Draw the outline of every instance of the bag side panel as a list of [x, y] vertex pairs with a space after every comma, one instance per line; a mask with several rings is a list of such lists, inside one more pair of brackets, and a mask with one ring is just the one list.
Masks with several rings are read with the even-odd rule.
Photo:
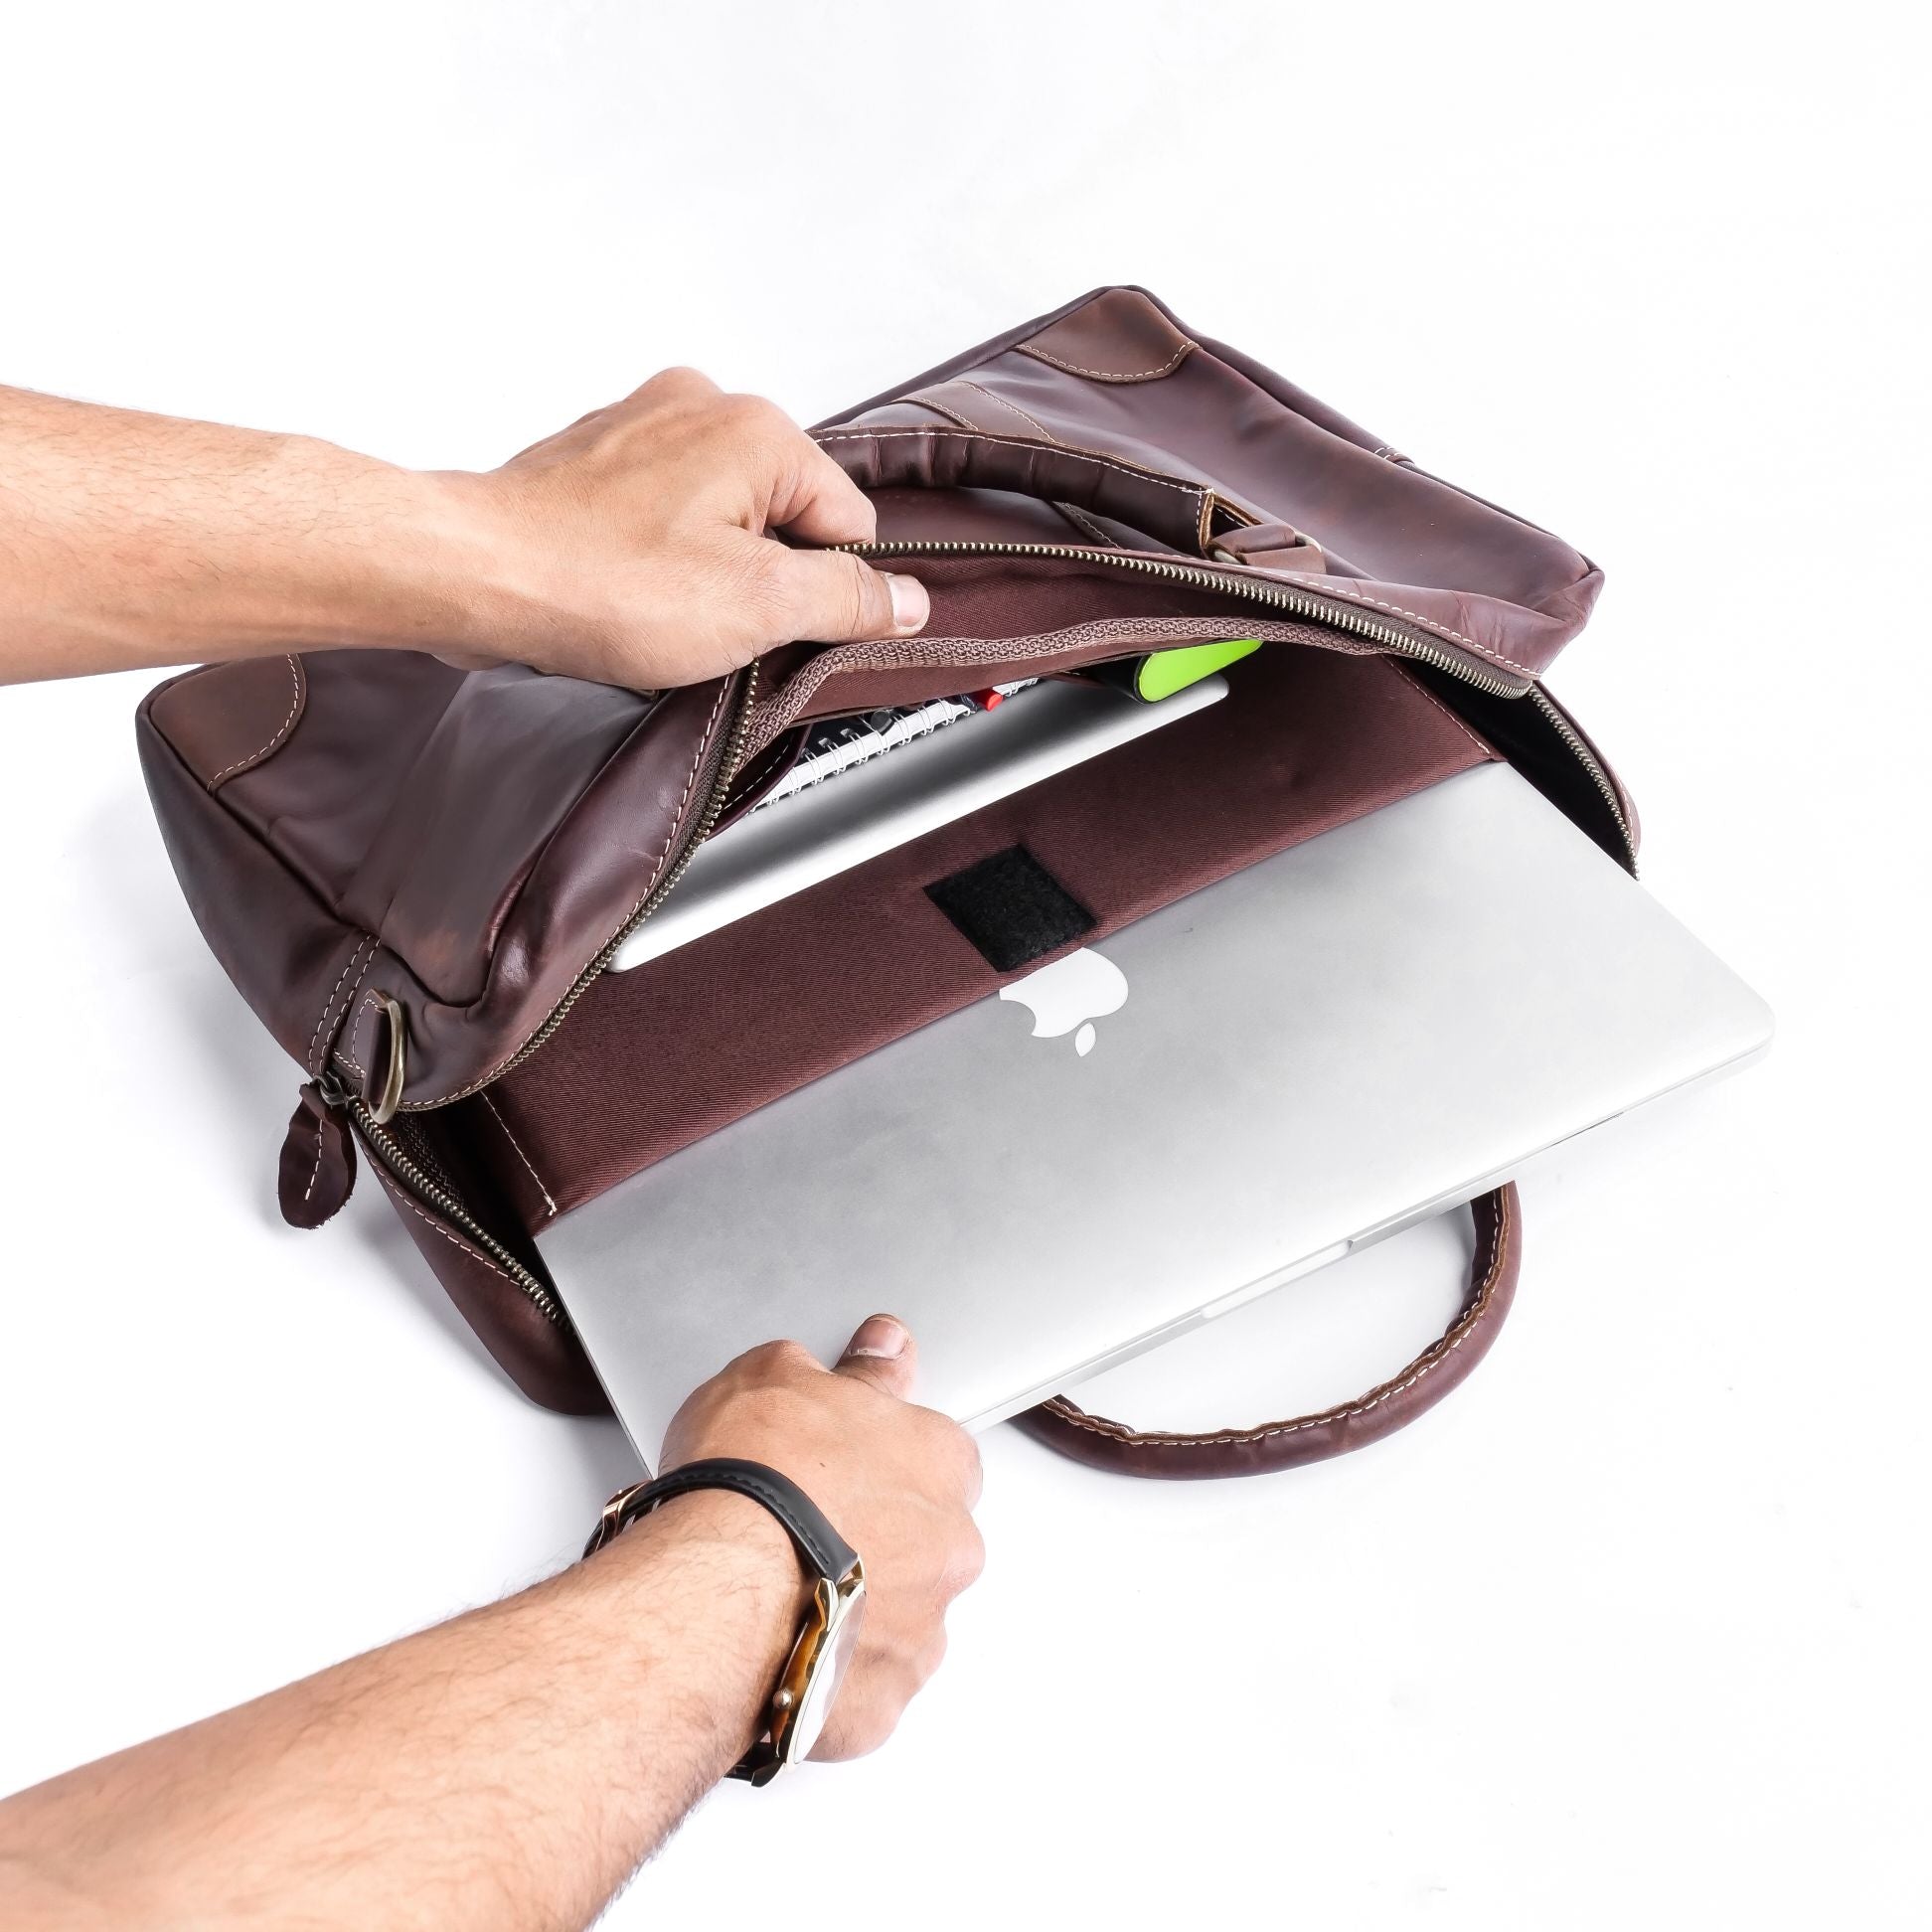
[[137, 744], [143, 775], [169, 857], [191, 910], [210, 948], [260, 1021], [293, 1058], [314, 1074], [359, 989], [374, 943], [322, 904], [238, 820], [219, 804], [154, 724], [152, 693], [137, 712]]
[[373, 1155], [366, 1155], [368, 1166], [380, 1177], [385, 1193], [419, 1253], [494, 1361], [530, 1399], [547, 1408], [573, 1415], [607, 1414], [608, 1402], [572, 1329], [547, 1318], [508, 1275], [432, 1210], [401, 1191]]
[[[1432, 475], [1263, 367], [1189, 332], [1144, 290], [1099, 290], [1045, 323], [1004, 338], [818, 430], [837, 440], [856, 427], [882, 434], [878, 446], [827, 442], [864, 480], [888, 492], [892, 535], [953, 537], [988, 516], [959, 489], [930, 491], [921, 519], [917, 491], [921, 426], [937, 447], [965, 429], [1043, 450], [1084, 450], [1206, 485], [1253, 521], [1286, 523], [1322, 546], [1329, 575], [1356, 579], [1351, 595], [1368, 605], [1424, 622], [1530, 674], [1540, 671], [1583, 625], [1602, 581], [1594, 564], [1561, 540]], [[1073, 511], [1066, 542], [1093, 541], [1085, 516]]]

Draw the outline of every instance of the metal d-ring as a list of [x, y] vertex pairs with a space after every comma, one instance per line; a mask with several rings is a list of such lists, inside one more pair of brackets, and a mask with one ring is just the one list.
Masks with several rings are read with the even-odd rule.
[[[371, 1116], [378, 1125], [387, 1125], [395, 1116], [401, 1104], [406, 1074], [406, 1023], [403, 1009], [393, 997], [379, 992], [374, 995], [374, 1001], [385, 1027], [388, 1045], [387, 1064], [383, 1067], [380, 1085], [365, 1097]], [[372, 1055], [372, 1073], [377, 1061]]]

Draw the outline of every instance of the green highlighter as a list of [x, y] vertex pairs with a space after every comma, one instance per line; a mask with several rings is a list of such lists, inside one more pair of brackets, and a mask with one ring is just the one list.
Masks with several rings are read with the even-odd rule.
[[1147, 703], [1159, 702], [1257, 651], [1262, 645], [1258, 638], [1207, 642], [1155, 652], [1121, 662], [1095, 667], [1091, 675]]

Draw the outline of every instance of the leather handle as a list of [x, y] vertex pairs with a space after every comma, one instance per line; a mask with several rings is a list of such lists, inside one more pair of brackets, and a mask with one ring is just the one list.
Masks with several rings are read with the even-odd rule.
[[1196, 1433], [1146, 1432], [1084, 1411], [1058, 1395], [1015, 1418], [1028, 1431], [1063, 1454], [1103, 1469], [1150, 1478], [1195, 1479], [1266, 1473], [1336, 1456], [1380, 1439], [1426, 1412], [1462, 1381], [1489, 1350], [1512, 1304], [1521, 1265], [1521, 1207], [1513, 1182], [1471, 1203], [1477, 1234], [1476, 1258], [1462, 1307], [1448, 1330], [1396, 1374], [1360, 1397], [1319, 1412], [1244, 1429], [1218, 1429]]
[[[1206, 554], [1216, 508], [1224, 507], [1211, 488], [1115, 457], [1067, 445], [953, 426], [888, 424], [872, 427], [843, 426], [815, 431], [815, 438], [861, 488], [980, 488], [1007, 491], [1052, 503], [1076, 505], [1151, 535], [1164, 546], [1199, 556]], [[1244, 512], [1230, 511], [1240, 523], [1249, 521]]]

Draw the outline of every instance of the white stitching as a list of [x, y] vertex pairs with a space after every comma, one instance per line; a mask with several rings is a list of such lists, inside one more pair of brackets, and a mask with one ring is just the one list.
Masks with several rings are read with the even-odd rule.
[[[373, 1008], [380, 1009], [384, 995], [377, 989], [369, 989], [353, 1022], [347, 1020], [348, 1003], [345, 1003], [345, 1031], [335, 1049], [335, 1053], [362, 1081], [367, 1079], [366, 1070], [354, 1051], [363, 1016]], [[359, 988], [368, 971], [366, 966], [356, 982]], [[351, 1001], [355, 997], [352, 988]]]
[[[731, 683], [728, 678], [721, 680], [718, 698], [701, 738], [678, 805], [671, 818], [665, 842], [642, 893], [633, 905], [626, 919], [634, 918], [656, 888], [706, 755], [715, 736]], [[447, 1104], [466, 1097], [490, 1083], [522, 1049], [521, 1045], [468, 1084], [452, 1093], [408, 1103], [406, 1111], [420, 1111]]]
[[[1367, 604], [1421, 624], [1435, 634], [1487, 655], [1492, 655], [1486, 646], [1439, 621], [1371, 596], [1348, 585], [1348, 581], [1318, 572], [1285, 570], [1262, 573], [1290, 576], [1303, 580], [1319, 575], [1321, 589], [1357, 602]], [[1531, 676], [1526, 668], [1499, 657], [1498, 661]]]
[[1418, 623], [1433, 634], [1463, 645], [1493, 663], [1532, 679], [1537, 675], [1531, 669], [1513, 660], [1436, 620], [1345, 586], [1346, 580], [1323, 574], [1319, 574], [1319, 582], [1307, 581], [1320, 573], [1304, 571], [1262, 571], [1264, 575], [1293, 577], [1305, 587], [1368, 605]]
[[1198, 346], [1192, 339], [1183, 339], [1181, 345], [1165, 363], [1154, 369], [1139, 372], [1123, 373], [1090, 369], [1065, 361], [1030, 343], [1016, 344], [1019, 353], [1024, 353], [1069, 372], [1105, 381], [1126, 382], [1147, 380], [1165, 375], [1176, 367], [1183, 358]]
[[1403, 1380], [1382, 1386], [1358, 1402], [1286, 1423], [1214, 1435], [1152, 1436], [1136, 1432], [1120, 1424], [1087, 1415], [1057, 1396], [1045, 1403], [1065, 1423], [1130, 1445], [1190, 1448], [1254, 1442], [1357, 1418], [1420, 1382], [1460, 1348], [1491, 1298], [1500, 1270], [1504, 1231], [1510, 1215], [1507, 1200], [1499, 1211], [1491, 1236], [1488, 1271], [1468, 1309], [1451, 1329], [1419, 1357]]
[[319, 1174], [324, 1146], [324, 1128], [326, 1116], [318, 1116], [316, 1126], [316, 1143], [315, 1158], [310, 1178], [302, 1198], [305, 1203], [311, 1199]]
[[1089, 515], [1077, 506], [1058, 501], [1054, 507], [1085, 535], [1104, 547], [1121, 548]]
[[739, 803], [751, 796], [781, 761], [785, 747], [781, 741], [774, 741], [753, 766], [741, 772], [733, 779], [726, 804]]
[[342, 1056], [353, 1068], [360, 1078], [366, 1079], [364, 1068], [352, 1055], [355, 1048], [364, 1017], [372, 1010], [381, 1011], [385, 996], [377, 989], [371, 989], [365, 996], [353, 1022], [348, 1024], [348, 1046], [342, 1049]]
[[302, 704], [303, 692], [299, 666], [296, 658], [291, 654], [284, 657], [290, 668], [294, 693], [289, 714], [281, 725], [259, 750], [229, 765], [205, 782], [211, 792], [225, 779], [261, 760], [276, 748], [292, 727]]
[[[305, 1067], [312, 1073], [318, 1070], [315, 1064], [316, 1049], [326, 1025], [335, 1008], [336, 996], [366, 949], [378, 943], [372, 935], [364, 935], [342, 969], [309, 1042], [304, 1060]], [[352, 988], [349, 997], [353, 1001], [354, 992]], [[355, 984], [360, 986], [360, 976]]]
[[1026, 421], [1050, 443], [1065, 447], [1057, 436], [1028, 411], [982, 385], [969, 379], [959, 379], [961, 386], [972, 390], [1016, 414]]
[[479, 1263], [506, 1280], [514, 1282], [514, 1278], [492, 1260], [421, 1209], [385, 1174], [382, 1178], [385, 1186], [397, 1203], [414, 1214], [441, 1235], [467, 1257]]
[[1056, 1396], [1047, 1402], [1069, 1423], [1128, 1443], [1176, 1447], [1209, 1446], [1254, 1441], [1357, 1418], [1418, 1383], [1465, 1342], [1474, 1324], [1488, 1306], [1501, 1271], [1505, 1236], [1510, 1222], [1510, 1208], [1506, 1195], [1491, 1230], [1485, 1272], [1470, 1306], [1444, 1336], [1425, 1350], [1403, 1380], [1382, 1386], [1357, 1402], [1286, 1423], [1216, 1435], [1149, 1436], [1080, 1412]]
[[933, 400], [927, 392], [917, 392], [903, 399], [907, 403], [929, 409], [961, 427], [969, 430], [977, 427], [970, 418], [946, 405]]
[[378, 989], [370, 989], [352, 1023], [346, 1021], [343, 1041], [335, 1047], [335, 1056], [355, 1074], [360, 1081], [367, 1082], [368, 1075], [363, 1064], [356, 1056], [354, 1048], [363, 1017], [373, 1008], [380, 1009], [384, 996]]
[[336, 1056], [361, 1080], [366, 1081], [368, 1076], [363, 1063], [356, 1056], [356, 1044], [364, 1016], [373, 1009], [380, 1011], [385, 996], [380, 989], [371, 988], [366, 994], [353, 1022], [345, 1020], [342, 1038], [335, 1049]]
[[[899, 427], [820, 432], [816, 438], [821, 444], [836, 440], [878, 440], [915, 436], [930, 440], [942, 437], [960, 438], [1039, 453], [1039, 444], [1032, 439], [1020, 439], [977, 430]], [[1204, 498], [1210, 494], [1204, 486], [1190, 484], [1127, 465], [1062, 442], [1051, 445], [1056, 452], [1112, 470], [1134, 480], [1171, 488], [1191, 497]]]
[[1506, 1238], [1512, 1219], [1509, 1196], [1505, 1192], [1491, 1230], [1483, 1277], [1468, 1308], [1447, 1333], [1422, 1353], [1402, 1380], [1381, 1386], [1359, 1401], [1292, 1421], [1250, 1430], [1208, 1435], [1148, 1435], [1088, 1414], [1055, 1395], [1043, 1404], [1061, 1422], [1127, 1445], [1188, 1449], [1250, 1443], [1355, 1419], [1413, 1387], [1434, 1371], [1464, 1344], [1491, 1300], [1502, 1270]]
[[524, 1165], [545, 1200], [550, 1215], [555, 1216], [559, 1211], [556, 1202], [542, 1181], [529, 1157], [515, 1137], [487, 1092], [479, 1096], [496, 1120], [504, 1135]]
[[654, 865], [648, 884], [632, 909], [633, 915], [648, 899], [666, 866], [676, 834], [690, 800], [697, 776], [722, 716], [730, 680], [721, 680], [718, 698], [701, 739], [677, 807], [668, 824], [665, 843]]

